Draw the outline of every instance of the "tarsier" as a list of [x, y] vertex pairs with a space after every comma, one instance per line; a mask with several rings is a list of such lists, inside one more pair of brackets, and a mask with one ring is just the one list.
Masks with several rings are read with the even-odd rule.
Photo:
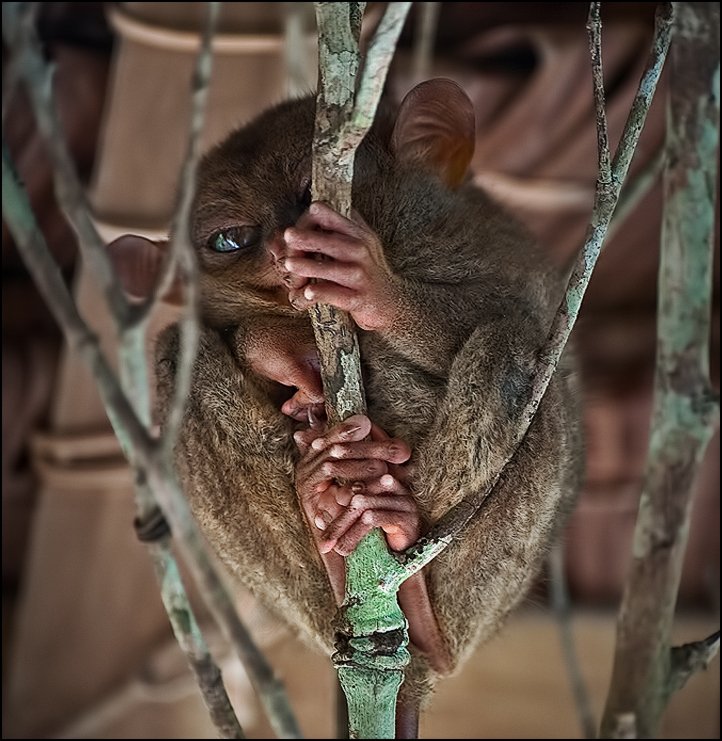
[[[351, 220], [310, 199], [311, 147], [316, 102], [310, 97], [278, 105], [231, 135], [202, 160], [191, 232], [200, 268], [202, 337], [175, 461], [185, 490], [204, 534], [232, 573], [273, 611], [328, 653], [333, 652], [334, 622], [344, 591], [344, 559], [373, 527], [382, 527], [391, 550], [405, 550], [451, 507], [472, 492], [484, 489], [510, 451], [538, 356], [563, 291], [561, 275], [543, 257], [527, 232], [466, 178], [475, 140], [474, 109], [464, 92], [450, 80], [430, 80], [412, 89], [396, 111], [385, 102], [356, 156]], [[574, 500], [581, 474], [581, 441], [573, 365], [568, 356], [556, 373], [526, 437], [496, 489], [458, 541], [402, 586], [398, 598], [408, 620], [412, 658], [397, 703], [397, 737], [416, 737], [419, 706], [439, 677], [454, 670], [479, 642], [490, 637], [531, 585]], [[358, 326], [368, 411], [327, 430], [316, 352], [307, 308], [318, 301], [349, 311]], [[153, 283], [164, 247], [129, 234], [109, 246], [127, 291], [143, 295]], [[178, 353], [178, 331], [172, 327], [159, 338], [156, 369], [161, 416], [169, 404]]]

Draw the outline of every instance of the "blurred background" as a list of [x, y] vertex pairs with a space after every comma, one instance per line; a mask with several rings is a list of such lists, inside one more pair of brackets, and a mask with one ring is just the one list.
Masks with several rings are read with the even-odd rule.
[[[211, 738], [215, 735], [192, 678], [172, 638], [148, 556], [133, 534], [132, 479], [113, 437], [92, 380], [79, 359], [63, 349], [60, 333], [27, 273], [3, 224], [2, 311], [2, 414], [3, 738]], [[465, 3], [441, 2], [430, 70], [415, 65], [421, 3], [414, 3], [390, 74], [389, 91], [400, 97], [424, 75], [455, 78], [469, 94], [477, 110], [477, 143], [472, 176], [525, 222], [559, 265], [568, 265], [581, 245], [590, 214], [597, 163], [584, 3]], [[627, 566], [647, 446], [655, 348], [656, 281], [661, 211], [659, 156], [664, 139], [664, 75], [631, 168], [631, 179], [649, 177], [650, 187], [613, 232], [595, 271], [574, 333], [582, 365], [588, 469], [584, 490], [565, 533], [565, 575], [573, 606], [573, 625], [582, 668], [597, 719], [602, 711], [611, 673], [615, 617]], [[38, 26], [46, 55], [56, 66], [56, 95], [65, 134], [88, 193], [96, 222], [106, 240], [129, 231], [157, 238], [167, 231], [187, 135], [191, 71], [206, 3], [49, 3], [39, 4]], [[422, 720], [422, 738], [581, 738], [550, 602], [548, 571], [497, 638], [481, 647], [459, 675], [443, 683]], [[204, 148], [290, 92], [315, 88], [314, 14], [310, 3], [224, 3], [217, 40]], [[4, 136], [28, 191], [43, 232], [85, 316], [112, 353], [113, 331], [93, 282], [78, 259], [74, 237], [55, 203], [50, 165], [23, 91], [4, 85]], [[713, 437], [695, 483], [694, 510], [679, 596], [675, 642], [702, 639], [719, 627], [719, 435]], [[238, 594], [239, 609], [287, 687], [307, 737], [333, 736], [334, 675], [327, 659], [312, 654], [246, 594]], [[612, 145], [619, 137], [648, 52], [656, 3], [603, 3], [605, 83]], [[660, 732], [664, 738], [719, 738], [719, 659], [674, 697]], [[265, 738], [271, 734], [242, 670], [209, 623], [208, 634], [248, 737]], [[719, 242], [715, 254], [711, 365], [714, 386], [719, 387]], [[291, 56], [284, 39], [289, 21], [298, 36]], [[368, 29], [384, 4], [368, 3]]]

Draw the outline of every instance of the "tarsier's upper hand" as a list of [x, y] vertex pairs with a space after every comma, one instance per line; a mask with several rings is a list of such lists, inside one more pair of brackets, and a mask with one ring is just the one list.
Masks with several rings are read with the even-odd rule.
[[411, 452], [406, 442], [390, 437], [364, 415], [356, 415], [327, 431], [311, 428], [297, 432], [294, 436], [302, 456], [297, 468], [296, 486], [307, 518], [320, 532], [317, 542], [321, 554], [333, 551], [343, 556], [350, 554], [366, 534], [378, 526], [384, 531], [390, 548], [397, 551], [406, 549], [416, 541], [421, 533], [421, 522], [417, 504], [406, 486], [408, 479], [406, 468], [402, 465], [409, 460]]
[[393, 326], [397, 319], [399, 283], [385, 259], [383, 249], [375, 233], [357, 213], [352, 220], [343, 217], [323, 202], [315, 202], [284, 235], [287, 252], [283, 266], [288, 272], [284, 279], [289, 287], [289, 300], [296, 309], [303, 310], [316, 303], [326, 303], [348, 312], [362, 329], [378, 330]]

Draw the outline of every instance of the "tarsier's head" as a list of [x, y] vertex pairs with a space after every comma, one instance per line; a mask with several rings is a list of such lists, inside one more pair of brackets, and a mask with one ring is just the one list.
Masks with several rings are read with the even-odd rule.
[[[275, 395], [284, 413], [301, 421], [311, 409], [317, 413], [323, 402], [315, 343], [306, 311], [289, 303], [290, 275], [285, 267], [289, 249], [285, 236], [287, 228], [295, 225], [311, 203], [311, 153], [315, 114], [314, 97], [279, 104], [232, 134], [205, 155], [200, 165], [190, 230], [199, 268], [201, 318], [207, 326], [224, 330], [239, 362], [258, 376], [276, 382]], [[396, 224], [412, 201], [415, 212], [424, 213], [425, 204], [400, 194], [417, 173], [437, 178], [453, 189], [463, 181], [473, 152], [475, 131], [473, 107], [465, 93], [451, 80], [432, 80], [419, 85], [407, 95], [396, 113], [389, 102], [383, 102], [373, 127], [356, 154], [354, 174], [354, 205], [378, 235], [383, 222]], [[109, 253], [126, 292], [140, 299], [152, 293], [169, 243], [156, 243], [135, 235], [125, 235], [109, 245]], [[170, 303], [182, 303], [184, 284], [177, 279], [164, 298]]]
[[[200, 274], [201, 312], [204, 322], [217, 327], [230, 327], [258, 314], [294, 315], [295, 311], [289, 304], [281, 258], [284, 253], [283, 231], [294, 224], [311, 202], [311, 149], [315, 112], [314, 97], [281, 103], [228, 136], [205, 156], [200, 165], [195, 202], [191, 222], [191, 239], [197, 255]], [[473, 152], [475, 132], [473, 106], [464, 92], [452, 80], [434, 79], [418, 85], [406, 97], [394, 115], [389, 104], [382, 106], [371, 133], [366, 138], [356, 159], [356, 182], [361, 178], [373, 194], [380, 194], [393, 168], [417, 168], [434, 173], [453, 188], [461, 184]], [[168, 243], [157, 243], [128, 234], [109, 245], [111, 257], [126, 291], [140, 297], [150, 293]], [[176, 283], [166, 298], [172, 303], [182, 300], [182, 287]]]

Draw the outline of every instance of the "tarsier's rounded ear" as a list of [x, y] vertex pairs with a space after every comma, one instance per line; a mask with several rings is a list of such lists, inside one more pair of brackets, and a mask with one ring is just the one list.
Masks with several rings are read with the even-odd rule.
[[[123, 289], [131, 298], [144, 299], [151, 295], [158, 280], [163, 262], [164, 254], [168, 247], [168, 241], [155, 242], [140, 236], [129, 234], [117, 238], [106, 247], [113, 267]], [[180, 281], [176, 278], [167, 293], [162, 297], [165, 302], [175, 305], [180, 305], [184, 297]]]
[[464, 180], [474, 151], [475, 137], [475, 113], [470, 99], [458, 84], [449, 79], [437, 78], [420, 83], [406, 95], [399, 110], [392, 137], [392, 145], [398, 157], [403, 161], [416, 162], [433, 171], [451, 188], [458, 187]]

